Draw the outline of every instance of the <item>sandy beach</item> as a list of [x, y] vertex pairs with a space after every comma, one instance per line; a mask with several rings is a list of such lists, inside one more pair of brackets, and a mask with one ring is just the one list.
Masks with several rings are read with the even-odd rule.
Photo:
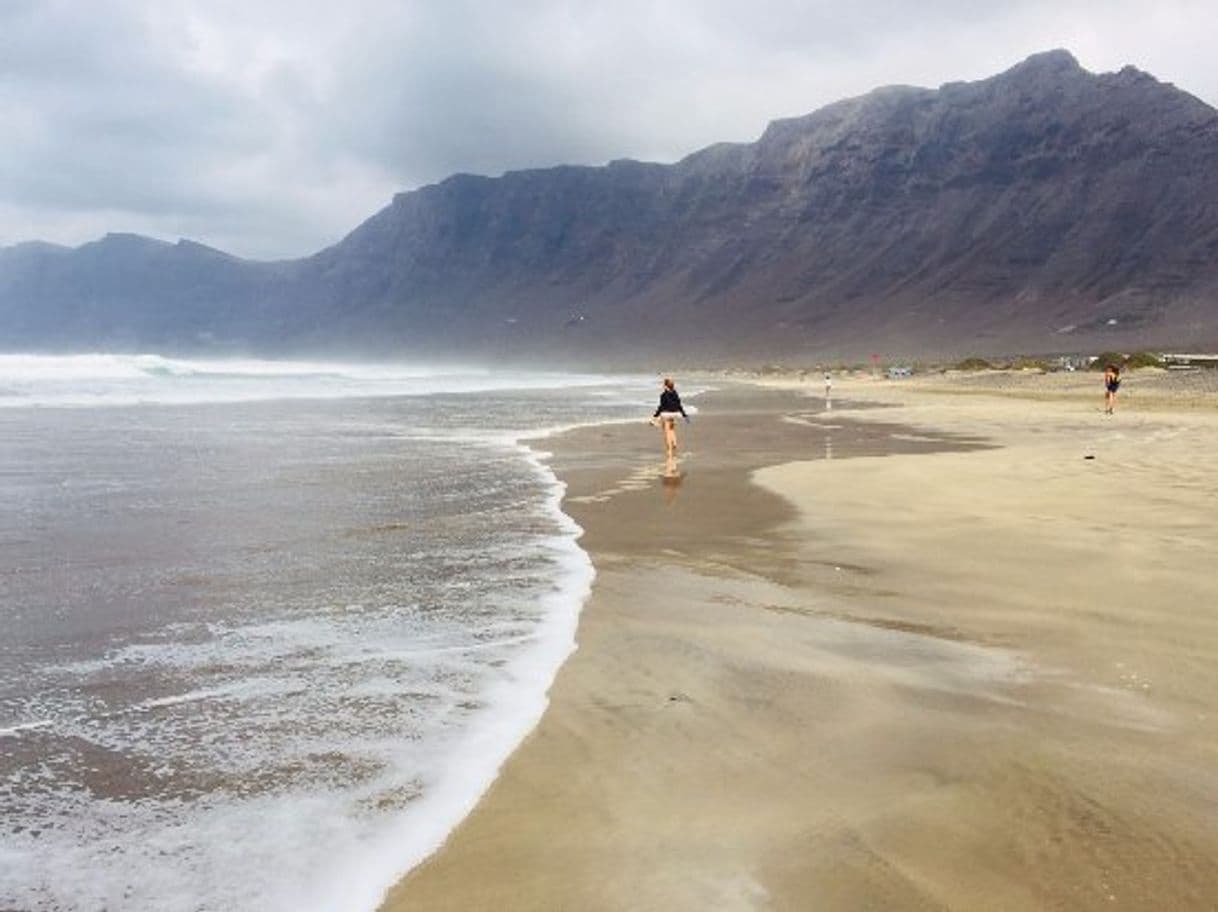
[[1218, 375], [1141, 372], [1127, 376], [1116, 416], [1104, 416], [1098, 375], [991, 373], [888, 380], [838, 378], [833, 409], [825, 411], [819, 379], [768, 379], [769, 388], [730, 384], [701, 398], [676, 473], [661, 460], [658, 432], [642, 423], [583, 430], [546, 442], [598, 573], [572, 655], [554, 682], [546, 715], [448, 844], [389, 893], [385, 910], [1215, 909], [1218, 901], [1218, 536], [1214, 453], [1218, 451]]

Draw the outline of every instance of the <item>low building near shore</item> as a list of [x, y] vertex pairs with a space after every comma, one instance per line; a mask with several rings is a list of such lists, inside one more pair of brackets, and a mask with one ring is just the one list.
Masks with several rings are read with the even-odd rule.
[[1202, 354], [1198, 353], [1188, 354], [1177, 353], [1173, 354], [1165, 353], [1162, 357], [1163, 366], [1170, 370], [1206, 368], [1218, 368], [1218, 354]]
[[1086, 356], [1078, 355], [1064, 355], [1054, 359], [1051, 363], [1051, 368], [1056, 371], [1062, 371], [1071, 372], [1086, 369], [1093, 359]]

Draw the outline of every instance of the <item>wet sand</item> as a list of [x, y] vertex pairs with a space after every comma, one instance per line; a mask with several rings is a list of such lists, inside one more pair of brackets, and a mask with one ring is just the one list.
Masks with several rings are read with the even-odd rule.
[[554, 467], [570, 486], [565, 507], [580, 523], [599, 575], [579, 629], [579, 649], [558, 674], [546, 715], [447, 846], [390, 892], [386, 909], [1213, 909], [1218, 893], [1218, 575], [1214, 573], [1218, 410], [1204, 393], [1169, 391], [1141, 409], [1134, 394], [1108, 419], [1080, 381], [985, 381], [950, 378], [899, 383], [838, 381], [836, 409], [822, 412], [816, 382], [781, 390], [730, 390], [704, 397], [675, 477], [666, 479], [657, 432], [642, 424], [581, 431], [552, 441]]

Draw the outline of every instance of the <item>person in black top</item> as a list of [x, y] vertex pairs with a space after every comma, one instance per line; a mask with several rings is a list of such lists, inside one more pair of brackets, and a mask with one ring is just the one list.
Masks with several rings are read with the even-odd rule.
[[669, 457], [675, 456], [677, 449], [677, 440], [675, 428], [675, 421], [678, 416], [682, 417], [688, 422], [689, 418], [682, 405], [673, 380], [665, 377], [659, 403], [653, 415], [652, 423], [658, 423], [663, 430], [666, 452]]
[[1120, 384], [1120, 372], [1118, 367], [1113, 364], [1108, 364], [1105, 369], [1104, 376], [1105, 387], [1106, 391], [1105, 396], [1105, 412], [1110, 415], [1114, 413], [1116, 397]]

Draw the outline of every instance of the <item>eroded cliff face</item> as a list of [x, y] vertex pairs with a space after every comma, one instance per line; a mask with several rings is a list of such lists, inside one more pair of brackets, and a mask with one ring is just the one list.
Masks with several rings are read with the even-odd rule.
[[687, 357], [853, 356], [876, 350], [906, 354], [1121, 347], [1218, 340], [1218, 137], [1218, 111], [1132, 67], [1113, 74], [1089, 74], [1065, 51], [1038, 55], [991, 79], [927, 89], [890, 87], [770, 126], [756, 143], [714, 145], [670, 166], [629, 162], [517, 172], [496, 179], [463, 175], [402, 195], [332, 248], [292, 263], [251, 264], [193, 245], [152, 245], [131, 252], [110, 238], [99, 249], [0, 251], [0, 320], [38, 335], [28, 313], [56, 314], [59, 331], [121, 332], [116, 338], [196, 338], [264, 349], [319, 348], [576, 359], [671, 352]]

